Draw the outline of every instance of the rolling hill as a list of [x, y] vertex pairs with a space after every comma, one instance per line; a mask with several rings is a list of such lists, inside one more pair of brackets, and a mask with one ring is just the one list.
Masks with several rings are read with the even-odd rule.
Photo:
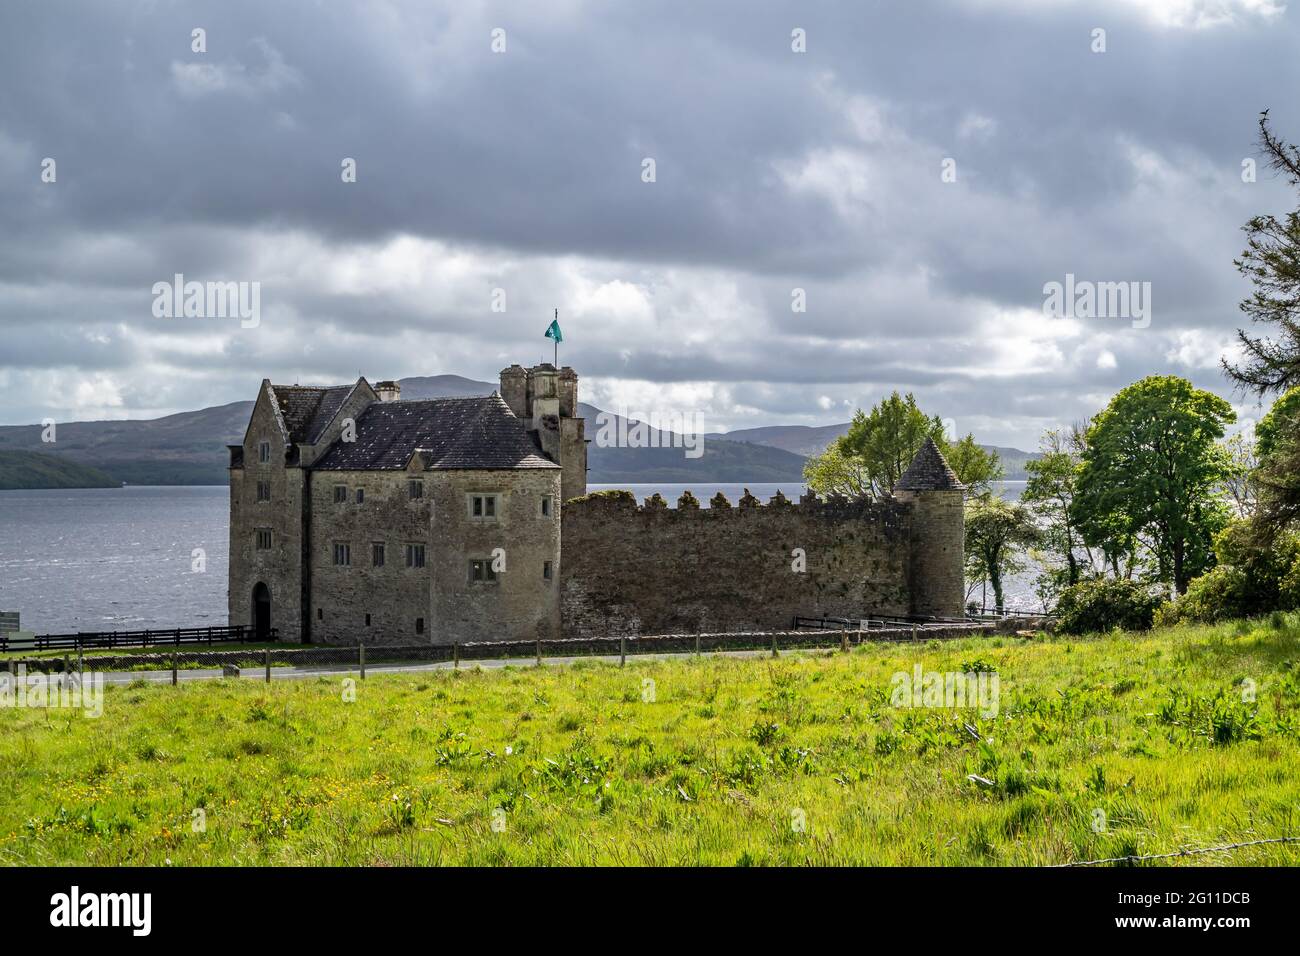
[[76, 488], [120, 488], [122, 483], [102, 471], [81, 465], [60, 456], [28, 451], [11, 451], [0, 451], [0, 490]]
[[[58, 423], [56, 443], [41, 443], [41, 426], [0, 426], [0, 451], [34, 451], [79, 465], [100, 469], [119, 482], [169, 485], [226, 484], [228, 459], [225, 445], [241, 442], [254, 404], [249, 400], [148, 420]], [[590, 483], [784, 481], [801, 481], [803, 457], [783, 449], [722, 439], [705, 440], [703, 456], [688, 460], [680, 447], [636, 448], [601, 448], [593, 441], [589, 446], [589, 479]], [[453, 375], [411, 377], [400, 380], [403, 400], [439, 397], [466, 397], [492, 394], [496, 385]], [[588, 420], [588, 436], [595, 439], [598, 408], [582, 403], [580, 411]]]

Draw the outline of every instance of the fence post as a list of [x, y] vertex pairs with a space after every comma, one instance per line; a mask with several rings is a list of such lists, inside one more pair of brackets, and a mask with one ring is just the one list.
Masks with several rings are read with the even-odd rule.
[[63, 672], [66, 676], [70, 671], [70, 656], [66, 654], [63, 657]]
[[541, 647], [541, 641], [538, 637], [535, 642], [536, 664], [540, 667], [542, 662]]
[[175, 651], [172, 656], [172, 683], [174, 687], [178, 684], [178, 655]]
[[458, 669], [459, 665], [459, 641], [453, 643], [453, 663], [454, 669]]
[[842, 631], [840, 651], [847, 653], [849, 649], [849, 645], [848, 630], [846, 629]]
[[771, 639], [771, 656], [774, 658], [778, 657], [777, 643], [777, 639], [774, 632]]
[[620, 667], [625, 666], [626, 658], [626, 639], [624, 636], [620, 636]]
[[359, 654], [359, 670], [361, 679], [365, 679], [366, 675], [365, 664], [365, 653], [364, 642], [359, 642], [358, 648]]
[[265, 654], [265, 681], [267, 684], [271, 683], [271, 664], [270, 649], [266, 649]]
[[911, 639], [914, 643], [917, 639], [918, 627], [915, 623], [912, 626]]
[[698, 659], [701, 653], [701, 642], [700, 635], [697, 633], [695, 636], [695, 655]]

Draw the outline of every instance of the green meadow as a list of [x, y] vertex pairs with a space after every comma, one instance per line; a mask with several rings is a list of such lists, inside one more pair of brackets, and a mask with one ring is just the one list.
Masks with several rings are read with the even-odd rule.
[[[712, 658], [444, 671], [263, 682], [245, 680], [109, 687], [99, 720], [69, 710], [0, 709], [0, 864], [125, 865], [1041, 865], [1159, 853], [1300, 835], [1300, 616], [1091, 638], [990, 638], [785, 654], [778, 658]], [[897, 706], [895, 674], [981, 672], [998, 676], [997, 714], [970, 708]], [[1295, 865], [1300, 844], [1269, 844], [1152, 862], [1156, 865]]]

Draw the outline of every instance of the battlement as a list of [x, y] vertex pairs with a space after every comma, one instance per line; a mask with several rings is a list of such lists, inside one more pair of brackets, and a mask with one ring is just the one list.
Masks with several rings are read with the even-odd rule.
[[734, 504], [720, 490], [711, 498], [707, 509], [689, 489], [683, 493], [672, 508], [662, 495], [655, 493], [640, 503], [632, 492], [625, 490], [607, 490], [592, 493], [565, 503], [566, 512], [615, 517], [651, 516], [668, 521], [722, 521], [734, 517], [742, 518], [772, 515], [784, 515], [838, 521], [874, 522], [889, 525], [900, 525], [911, 508], [910, 502], [892, 498], [879, 499], [838, 496], [821, 497], [812, 492], [804, 494], [795, 502], [779, 491], [766, 503], [746, 490]]

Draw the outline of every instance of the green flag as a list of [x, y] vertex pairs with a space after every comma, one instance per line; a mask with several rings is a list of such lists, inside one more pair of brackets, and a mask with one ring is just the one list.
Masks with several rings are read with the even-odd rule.
[[557, 319], [554, 319], [544, 334], [544, 337], [553, 339], [557, 344], [563, 341], [561, 330]]

